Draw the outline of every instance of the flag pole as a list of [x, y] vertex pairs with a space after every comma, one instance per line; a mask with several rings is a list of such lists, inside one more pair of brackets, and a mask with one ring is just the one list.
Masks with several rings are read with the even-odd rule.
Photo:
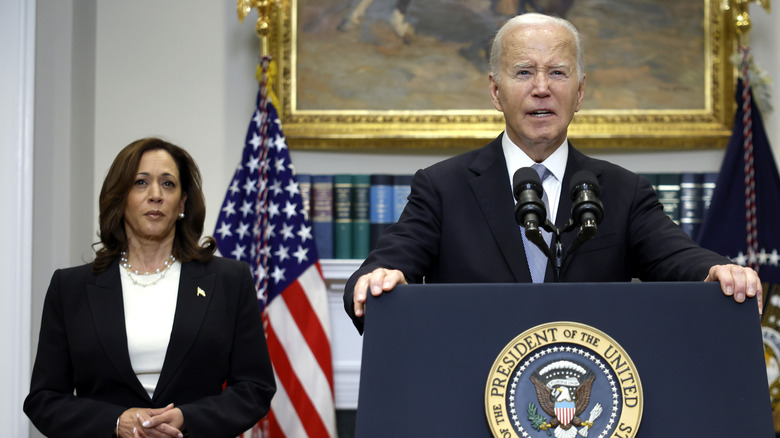
[[260, 62], [255, 73], [259, 84], [255, 109], [247, 131], [241, 163], [227, 191], [217, 222], [215, 236], [220, 254], [250, 263], [261, 312], [264, 330], [276, 381], [276, 392], [267, 415], [242, 436], [271, 438], [298, 437], [336, 437], [335, 401], [327, 288], [321, 270], [311, 224], [305, 212], [302, 191], [293, 165], [276, 106], [279, 102], [274, 95], [272, 86], [276, 73], [270, 49], [279, 42], [280, 29], [272, 29], [274, 22], [281, 29], [284, 11], [289, 5], [289, 0], [237, 0], [237, 10], [240, 23], [255, 8], [259, 13], [254, 29], [260, 41]]
[[257, 10], [258, 16], [255, 26], [255, 32], [260, 41], [259, 63], [256, 70], [256, 78], [260, 85], [262, 95], [264, 99], [263, 106], [265, 102], [269, 98], [278, 105], [280, 104], [274, 92], [273, 85], [276, 73], [276, 67], [271, 55], [269, 40], [271, 36], [273, 18], [282, 13], [283, 2], [290, 0], [237, 0], [237, 12], [240, 24], [250, 14], [253, 9]]

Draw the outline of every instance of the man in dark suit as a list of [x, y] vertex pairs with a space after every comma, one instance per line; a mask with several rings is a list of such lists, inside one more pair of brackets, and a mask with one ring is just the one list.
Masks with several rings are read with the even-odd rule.
[[[433, 283], [528, 282], [553, 281], [551, 267], [533, 274], [528, 263], [538, 249], [529, 243], [515, 220], [511, 178], [517, 169], [541, 164], [548, 216], [560, 229], [568, 220], [572, 204], [568, 189], [573, 174], [580, 170], [588, 170], [598, 178], [605, 215], [596, 236], [579, 247], [566, 261], [560, 272], [560, 281], [577, 282], [630, 281], [633, 277], [646, 281], [719, 281], [723, 292], [740, 302], [760, 294], [761, 283], [755, 270], [732, 264], [727, 258], [701, 248], [665, 215], [650, 182], [616, 165], [584, 156], [567, 141], [567, 129], [584, 98], [584, 62], [579, 33], [567, 20], [536, 14], [523, 14], [512, 19], [497, 32], [491, 54], [490, 93], [495, 108], [504, 113], [506, 131], [483, 148], [462, 154], [416, 172], [408, 204], [397, 224], [389, 227], [359, 270], [346, 283], [344, 298], [345, 308], [361, 333], [367, 293], [377, 296], [399, 284], [428, 282]], [[576, 233], [562, 234], [564, 248], [571, 248]]]

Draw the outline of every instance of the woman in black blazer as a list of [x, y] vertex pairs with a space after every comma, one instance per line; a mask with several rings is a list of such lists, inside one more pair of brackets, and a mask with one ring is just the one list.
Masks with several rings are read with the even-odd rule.
[[100, 246], [93, 264], [55, 271], [45, 300], [37, 355], [32, 373], [31, 390], [24, 403], [25, 412], [40, 431], [51, 437], [164, 437], [234, 437], [245, 431], [267, 414], [275, 385], [253, 281], [247, 264], [213, 256], [216, 246], [213, 237], [201, 238], [205, 213], [200, 172], [185, 150], [155, 137], [132, 142], [119, 153], [106, 176], [100, 195]]

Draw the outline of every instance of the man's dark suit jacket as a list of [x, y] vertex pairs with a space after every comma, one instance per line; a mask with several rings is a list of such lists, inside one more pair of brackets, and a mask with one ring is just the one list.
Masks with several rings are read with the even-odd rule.
[[187, 262], [182, 265], [173, 327], [161, 374], [152, 399], [133, 372], [128, 352], [120, 275], [118, 261], [101, 274], [93, 275], [90, 265], [55, 271], [45, 300], [37, 355], [32, 374], [31, 390], [24, 404], [24, 410], [41, 432], [50, 437], [110, 437], [120, 414], [130, 407], [158, 408], [173, 403], [183, 412], [186, 427], [190, 437], [234, 437], [244, 432], [267, 413], [275, 390], [275, 382], [266, 344], [253, 281], [247, 264], [214, 256], [209, 263]]
[[[500, 136], [486, 146], [448, 159], [417, 172], [414, 177], [408, 203], [398, 222], [387, 229], [358, 271], [352, 275], [345, 287], [344, 306], [358, 330], [362, 332], [363, 320], [355, 317], [352, 303], [354, 286], [358, 277], [380, 267], [401, 270], [409, 283], [496, 283], [532, 282], [524, 250], [521, 228], [515, 220], [513, 196]], [[637, 278], [647, 281], [702, 281], [712, 265], [729, 263], [728, 259], [698, 246], [665, 214], [654, 190], [646, 179], [608, 162], [587, 157], [569, 145], [569, 152], [555, 224], [561, 229], [570, 219], [572, 202], [570, 195], [571, 176], [580, 170], [589, 170], [597, 176], [605, 214], [596, 236], [583, 244], [570, 257], [564, 258], [560, 282], [622, 282]], [[576, 230], [562, 235], [564, 250], [571, 248], [577, 234]], [[553, 271], [548, 267], [545, 282], [553, 281]]]

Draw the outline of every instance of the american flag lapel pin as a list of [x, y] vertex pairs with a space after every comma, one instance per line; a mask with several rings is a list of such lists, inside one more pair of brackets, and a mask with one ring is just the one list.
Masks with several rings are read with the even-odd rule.
[[206, 295], [205, 291], [199, 287], [198, 286], [196, 295], [199, 297], [205, 297]]

